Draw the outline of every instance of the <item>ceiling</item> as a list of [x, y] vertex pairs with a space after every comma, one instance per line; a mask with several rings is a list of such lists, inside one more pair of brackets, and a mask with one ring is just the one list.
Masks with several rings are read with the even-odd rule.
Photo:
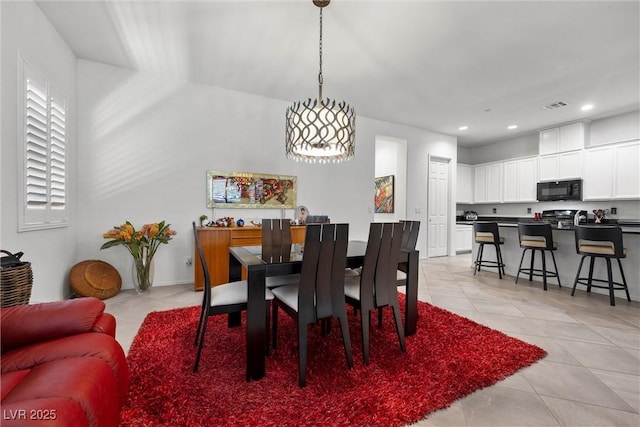
[[[459, 146], [471, 147], [529, 134], [546, 127], [581, 119], [596, 119], [640, 108], [640, 1], [469, 1], [335, 0], [323, 11], [323, 96], [349, 103], [358, 115], [458, 136]], [[122, 67], [152, 71], [201, 83], [292, 102], [317, 97], [319, 10], [310, 0], [202, 1], [70, 1], [42, 0], [36, 2], [79, 58]], [[543, 106], [562, 100], [569, 105], [548, 111]], [[586, 102], [595, 106], [585, 113], [579, 109]], [[511, 124], [519, 125], [514, 131], [506, 128]]]

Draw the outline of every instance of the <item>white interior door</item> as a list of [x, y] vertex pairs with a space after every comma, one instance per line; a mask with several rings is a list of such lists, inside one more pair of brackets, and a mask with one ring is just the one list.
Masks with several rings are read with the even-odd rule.
[[448, 253], [448, 200], [449, 178], [449, 162], [447, 159], [429, 158], [428, 201], [428, 257], [446, 256]]

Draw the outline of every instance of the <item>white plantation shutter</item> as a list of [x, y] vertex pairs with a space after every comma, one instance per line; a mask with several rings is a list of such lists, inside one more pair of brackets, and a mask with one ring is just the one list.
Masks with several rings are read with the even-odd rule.
[[67, 107], [64, 95], [51, 86], [43, 76], [34, 71], [26, 61], [20, 60], [20, 75], [23, 82], [23, 94], [19, 108], [24, 130], [21, 153], [23, 166], [21, 199], [19, 205], [19, 230], [24, 231], [45, 228], [67, 226], [67, 173], [66, 169], [67, 151]]
[[66, 106], [64, 97], [55, 93], [52, 89], [50, 99], [50, 198], [51, 208], [55, 210], [66, 209]]
[[48, 161], [47, 108], [46, 85], [44, 81], [38, 81], [32, 77], [27, 77], [25, 84], [26, 90], [25, 132], [26, 164], [26, 209], [45, 209], [47, 202], [47, 165]]

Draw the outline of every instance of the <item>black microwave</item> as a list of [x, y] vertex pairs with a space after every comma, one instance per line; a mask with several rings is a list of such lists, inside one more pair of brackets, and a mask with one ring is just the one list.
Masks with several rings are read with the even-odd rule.
[[540, 201], [580, 200], [582, 200], [582, 180], [564, 180], [558, 181], [539, 182], [537, 185], [537, 200]]

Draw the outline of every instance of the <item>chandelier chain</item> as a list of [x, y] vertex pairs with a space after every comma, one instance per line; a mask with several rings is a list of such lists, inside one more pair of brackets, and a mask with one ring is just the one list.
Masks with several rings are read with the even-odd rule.
[[322, 64], [322, 39], [323, 31], [322, 33], [323, 25], [323, 9], [324, 8], [320, 7], [319, 31], [319, 72], [318, 76], [319, 90], [319, 96], [318, 101], [321, 105], [323, 103], [322, 98], [322, 87], [323, 83]]

